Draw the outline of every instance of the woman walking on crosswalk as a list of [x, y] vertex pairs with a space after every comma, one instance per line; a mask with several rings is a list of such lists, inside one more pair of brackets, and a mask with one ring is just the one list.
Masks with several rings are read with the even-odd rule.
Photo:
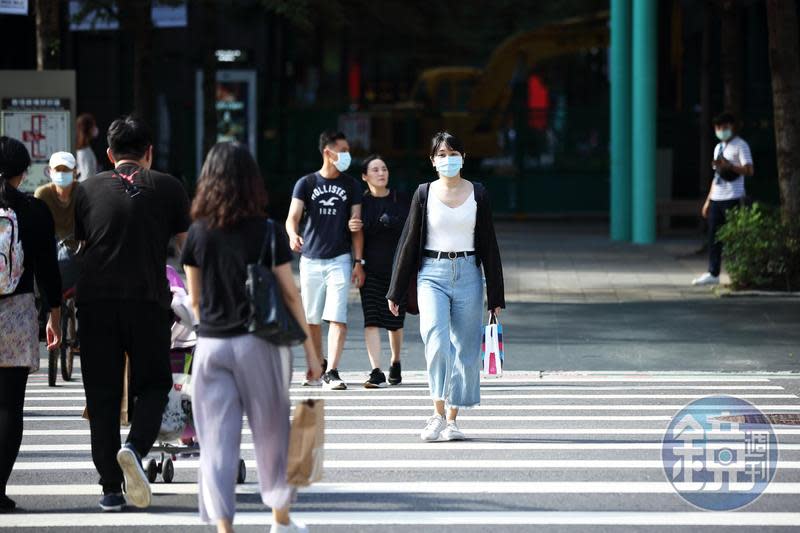
[[[310, 338], [300, 298], [291, 270], [291, 254], [287, 236], [280, 226], [269, 224], [265, 216], [266, 194], [257, 165], [245, 146], [235, 143], [219, 143], [212, 148], [203, 166], [192, 208], [193, 223], [189, 230], [182, 257], [193, 307], [199, 316], [199, 335], [193, 367], [193, 415], [201, 448], [198, 498], [201, 517], [205, 522], [216, 522], [219, 532], [230, 533], [235, 511], [235, 482], [239, 458], [243, 413], [247, 416], [253, 439], [262, 501], [274, 510], [272, 532], [301, 533], [308, 529], [289, 519], [289, 506], [295, 490], [287, 484], [291, 361], [289, 352], [247, 332], [251, 312], [246, 292], [247, 266], [263, 260], [263, 265], [271, 265], [288, 310], [305, 330], [307, 338], [305, 345], [308, 380], [320, 379], [321, 367]], [[263, 247], [267, 238], [274, 238], [275, 247]]]
[[488, 193], [482, 184], [465, 180], [461, 174], [465, 153], [462, 141], [449, 133], [440, 131], [432, 139], [430, 160], [440, 179], [419, 186], [412, 200], [410, 212], [396, 253], [393, 273], [387, 298], [390, 311], [396, 315], [413, 276], [417, 276], [418, 305], [420, 312], [420, 329], [425, 346], [429, 385], [435, 409], [421, 434], [422, 441], [461, 440], [465, 437], [455, 422], [459, 409], [477, 406], [480, 401], [480, 356], [483, 290], [482, 267], [486, 282], [489, 313], [496, 315], [505, 307], [502, 265], [494, 228]]
[[6, 485], [15, 463], [23, 436], [23, 411], [28, 374], [39, 370], [39, 328], [34, 296], [34, 277], [50, 314], [46, 329], [48, 350], [57, 349], [60, 343], [61, 280], [56, 254], [54, 221], [45, 203], [18, 190], [26, 175], [31, 164], [31, 158], [25, 146], [19, 140], [0, 136], [0, 513], [13, 511], [17, 504], [6, 495]]

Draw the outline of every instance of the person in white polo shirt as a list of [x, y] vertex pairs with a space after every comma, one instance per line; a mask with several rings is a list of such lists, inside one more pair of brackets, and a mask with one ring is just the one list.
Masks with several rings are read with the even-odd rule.
[[735, 206], [741, 205], [745, 197], [745, 176], [753, 176], [753, 161], [748, 143], [737, 135], [735, 116], [726, 112], [715, 118], [713, 122], [715, 133], [720, 142], [715, 146], [712, 167], [715, 171], [708, 196], [702, 208], [702, 216], [708, 219], [709, 243], [709, 266], [707, 272], [693, 280], [692, 285], [718, 285], [721, 266], [722, 243], [716, 240], [716, 232], [725, 223], [727, 211]]

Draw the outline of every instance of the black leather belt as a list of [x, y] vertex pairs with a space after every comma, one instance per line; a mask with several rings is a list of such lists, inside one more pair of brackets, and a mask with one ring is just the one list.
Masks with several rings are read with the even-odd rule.
[[464, 257], [464, 258], [475, 255], [475, 251], [448, 252], [429, 250], [424, 250], [423, 254], [425, 257], [438, 259], [445, 258], [453, 260], [459, 257]]

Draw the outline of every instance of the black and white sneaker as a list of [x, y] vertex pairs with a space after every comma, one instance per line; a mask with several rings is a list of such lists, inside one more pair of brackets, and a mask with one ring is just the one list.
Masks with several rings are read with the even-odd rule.
[[388, 383], [393, 386], [398, 385], [402, 382], [401, 369], [401, 362], [397, 362], [391, 364], [389, 372]]
[[141, 465], [141, 459], [131, 443], [127, 443], [117, 452], [117, 461], [123, 473], [125, 481], [125, 496], [128, 503], [139, 508], [145, 508], [149, 506], [151, 502], [152, 494], [148, 479]]
[[386, 377], [384, 373], [378, 368], [374, 368], [371, 372], [368, 380], [364, 384], [364, 388], [371, 389], [379, 388], [383, 388], [387, 386]]
[[338, 370], [334, 368], [322, 375], [323, 387], [332, 390], [346, 390], [348, 385], [344, 382], [339, 375]]

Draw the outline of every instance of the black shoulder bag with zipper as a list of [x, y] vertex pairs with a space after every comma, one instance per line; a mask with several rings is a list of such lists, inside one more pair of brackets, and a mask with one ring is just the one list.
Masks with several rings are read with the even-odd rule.
[[[251, 314], [248, 326], [248, 332], [252, 333], [277, 346], [295, 346], [303, 343], [306, 338], [304, 331], [284, 305], [282, 294], [276, 278], [272, 270], [275, 266], [275, 229], [272, 221], [267, 219], [265, 240], [257, 263], [247, 265], [247, 273], [246, 290], [251, 310]], [[266, 251], [269, 246], [271, 253], [271, 267], [264, 266]]]

